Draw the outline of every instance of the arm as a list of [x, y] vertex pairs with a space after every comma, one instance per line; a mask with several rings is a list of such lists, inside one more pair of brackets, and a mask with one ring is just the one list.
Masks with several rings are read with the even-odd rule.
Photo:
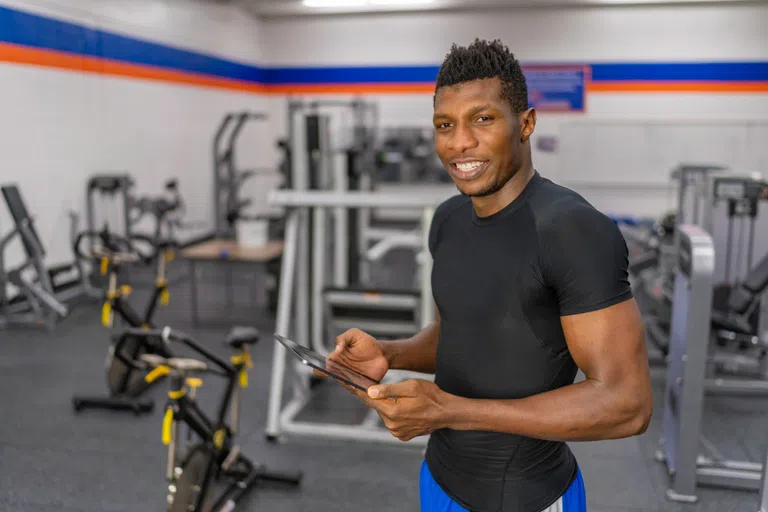
[[567, 347], [574, 362], [586, 376], [587, 380], [518, 400], [468, 401], [458, 400], [456, 413], [449, 423], [453, 429], [491, 430], [561, 441], [584, 441], [627, 437], [645, 432], [652, 410], [652, 396], [643, 323], [628, 281], [628, 250], [621, 231], [609, 218], [587, 205], [574, 205], [559, 211], [555, 220], [543, 221], [540, 230], [541, 269], [543, 284], [554, 292], [560, 314], [560, 322]]
[[[387, 426], [396, 437], [405, 440], [440, 428], [500, 432], [558, 441], [584, 441], [627, 437], [644, 432], [650, 420], [652, 408], [652, 394], [642, 321], [628, 281], [628, 250], [620, 232], [610, 220], [592, 208], [582, 207], [567, 210], [558, 216], [557, 222], [548, 222], [541, 239], [541, 280], [556, 300], [564, 341], [574, 362], [587, 377], [584, 381], [519, 399], [470, 399], [449, 394], [428, 381], [412, 380], [397, 384], [377, 386], [369, 390], [370, 404], [379, 410]], [[398, 398], [393, 401], [381, 398]]]
[[570, 351], [574, 360], [586, 376], [586, 380], [548, 392], [517, 400], [473, 400], [447, 396], [445, 427], [458, 430], [480, 430], [502, 432], [558, 441], [587, 441], [627, 437], [644, 433], [648, 425], [653, 407], [643, 327], [635, 301], [631, 299], [605, 309], [587, 313], [563, 317], [561, 321]]
[[440, 316], [438, 311], [435, 320], [413, 337], [404, 340], [388, 341], [383, 341], [378, 342], [388, 362], [390, 369], [399, 369], [431, 374], [435, 373], [437, 345], [440, 331]]

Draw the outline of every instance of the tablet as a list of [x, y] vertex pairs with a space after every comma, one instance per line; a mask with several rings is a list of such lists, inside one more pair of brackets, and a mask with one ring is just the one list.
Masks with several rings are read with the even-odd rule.
[[301, 345], [294, 341], [275, 333], [274, 338], [287, 348], [295, 356], [300, 359], [302, 363], [320, 371], [338, 380], [367, 393], [369, 387], [380, 383], [372, 379], [359, 372], [348, 367], [327, 359], [318, 353], [311, 350]]

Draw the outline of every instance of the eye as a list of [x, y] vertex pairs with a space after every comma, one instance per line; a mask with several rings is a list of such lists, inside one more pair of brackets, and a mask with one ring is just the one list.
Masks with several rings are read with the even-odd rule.
[[487, 122], [493, 120], [493, 119], [491, 116], [487, 115], [480, 115], [482, 116], [478, 116], [477, 120], [480, 122]]
[[438, 129], [439, 130], [448, 128], [450, 125], [451, 124], [447, 122], [443, 122], [436, 125], [436, 129]]

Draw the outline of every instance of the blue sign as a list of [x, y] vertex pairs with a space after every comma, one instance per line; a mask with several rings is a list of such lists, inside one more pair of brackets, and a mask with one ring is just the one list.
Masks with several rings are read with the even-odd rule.
[[523, 66], [523, 72], [526, 78], [529, 98], [529, 106], [540, 111], [555, 112], [577, 112], [585, 110], [585, 85], [589, 77], [589, 68], [585, 66], [563, 65], [545, 65], [533, 66]]

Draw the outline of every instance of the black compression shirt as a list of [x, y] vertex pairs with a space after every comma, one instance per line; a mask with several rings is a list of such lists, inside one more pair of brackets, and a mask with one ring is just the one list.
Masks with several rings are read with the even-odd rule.
[[[626, 244], [617, 226], [580, 196], [536, 173], [519, 197], [499, 213], [479, 219], [468, 196], [455, 196], [442, 203], [435, 212], [429, 236], [429, 247], [434, 260], [432, 276], [433, 295], [441, 317], [435, 383], [448, 393], [470, 398], [512, 399], [530, 396], [574, 383], [577, 368], [568, 350], [559, 317], [591, 311], [629, 299], [632, 295], [628, 278], [628, 253]], [[436, 481], [456, 502], [473, 512], [539, 512], [554, 503], [567, 488], [575, 474], [576, 460], [566, 444], [501, 433], [441, 429], [431, 434], [426, 455], [427, 463]]]

